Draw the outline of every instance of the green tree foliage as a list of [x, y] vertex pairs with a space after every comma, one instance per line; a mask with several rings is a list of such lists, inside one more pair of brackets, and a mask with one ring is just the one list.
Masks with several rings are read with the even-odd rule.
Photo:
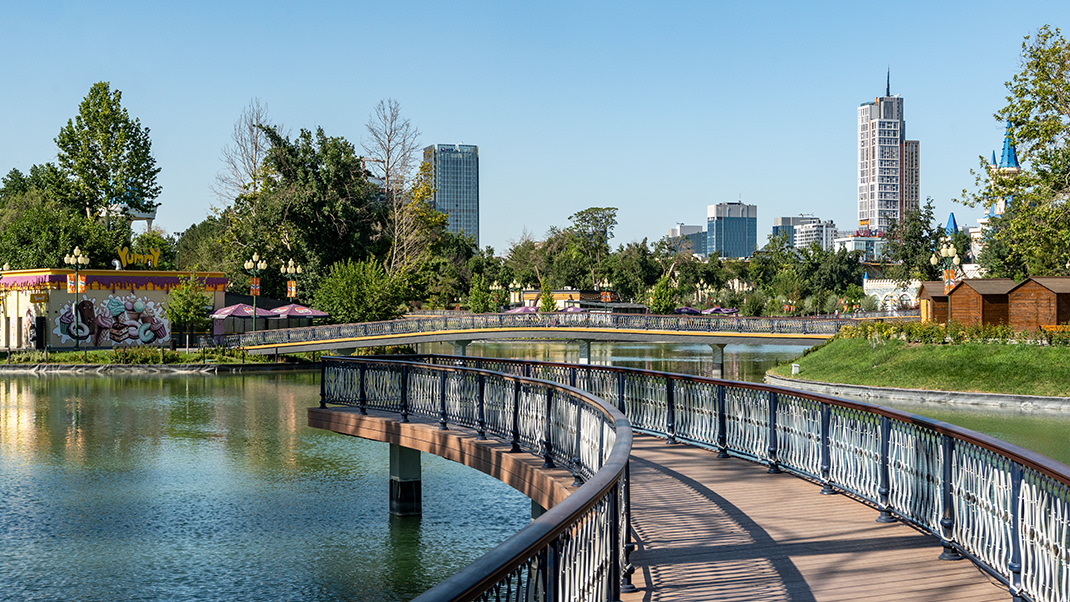
[[[162, 229], [156, 228], [141, 233], [134, 237], [129, 248], [134, 253], [151, 254], [153, 249], [159, 250], [159, 265], [148, 269], [163, 270], [177, 270], [177, 264], [176, 258], [177, 252], [177, 242], [173, 236], [169, 236]], [[131, 266], [135, 269], [140, 269], [140, 266]]]
[[407, 283], [400, 279], [390, 277], [380, 263], [373, 259], [355, 261], [346, 259], [333, 265], [316, 290], [314, 296], [315, 307], [330, 314], [330, 320], [336, 323], [369, 322], [394, 319], [404, 314], [404, 303], [407, 297]]
[[471, 312], [476, 313], [486, 313], [494, 311], [493, 302], [488, 285], [483, 276], [477, 274], [472, 278], [470, 288], [468, 294], [468, 307]]
[[209, 322], [212, 305], [212, 298], [210, 293], [206, 292], [204, 284], [192, 273], [187, 276], [180, 278], [180, 284], [171, 290], [165, 312], [172, 325], [172, 332], [184, 332], [186, 336], [185, 346], [190, 347], [190, 337], [192, 333], [204, 329]]
[[675, 310], [677, 301], [677, 290], [667, 273], [658, 278], [651, 291], [649, 303], [649, 308], [652, 313], [657, 314], [671, 314]]
[[152, 155], [148, 128], [143, 128], [138, 119], [131, 119], [126, 109], [121, 106], [121, 91], [112, 91], [108, 82], [100, 82], [93, 85], [79, 107], [79, 114], [61, 129], [55, 141], [59, 149], [58, 159], [59, 167], [71, 180], [77, 198], [69, 200], [81, 206], [87, 218], [92, 218], [112, 204], [119, 203], [134, 211], [148, 211], [159, 205], [153, 201], [162, 191], [156, 179], [159, 170]]
[[13, 269], [52, 267], [59, 268], [66, 267], [62, 258], [78, 247], [89, 255], [91, 268], [109, 267], [110, 259], [115, 257], [117, 249], [126, 244], [130, 235], [129, 223], [123, 220], [109, 228], [104, 222], [84, 219], [68, 205], [49, 197], [41, 190], [34, 188], [28, 192], [11, 196], [0, 214], [0, 263], [9, 263]]
[[943, 229], [934, 222], [933, 202], [930, 197], [918, 210], [909, 212], [899, 221], [894, 223], [885, 234], [885, 257], [892, 262], [887, 271], [888, 277], [904, 283], [913, 279], [927, 281], [936, 280], [940, 275], [940, 266], [931, 265], [931, 258], [939, 247]]
[[585, 257], [591, 283], [597, 282], [602, 272], [602, 261], [610, 252], [609, 242], [613, 235], [613, 230], [617, 224], [616, 216], [618, 208], [612, 207], [592, 207], [576, 213], [568, 218], [572, 223], [567, 232], [571, 235], [571, 246]]
[[539, 300], [539, 311], [546, 312], [552, 312], [556, 310], [556, 303], [553, 296], [553, 292], [548, 280], [544, 280], [542, 284]]
[[646, 238], [640, 242], [631, 242], [618, 248], [617, 252], [608, 259], [606, 268], [612, 288], [622, 300], [630, 302], [645, 302], [644, 294], [657, 280], [663, 271], [649, 246]]
[[185, 231], [177, 235], [176, 248], [176, 265], [178, 270], [203, 271], [222, 270], [227, 258], [227, 250], [224, 243], [227, 234], [225, 222], [214, 216], [209, 216], [202, 222], [192, 225]]
[[995, 114], [996, 119], [1007, 124], [1022, 167], [1018, 174], [990, 171], [987, 160], [981, 156], [979, 169], [974, 171], [977, 189], [973, 192], [963, 191], [962, 201], [973, 206], [987, 206], [1000, 199], [1006, 199], [1008, 206], [999, 226], [988, 232], [986, 245], [996, 244], [997, 249], [979, 258], [991, 276], [1037, 276], [1069, 273], [1070, 258], [1070, 207], [1067, 202], [1070, 191], [1070, 48], [1059, 29], [1044, 25], [1035, 34], [1026, 36], [1021, 47], [1021, 69], [1006, 84], [1008, 91], [1007, 104]]

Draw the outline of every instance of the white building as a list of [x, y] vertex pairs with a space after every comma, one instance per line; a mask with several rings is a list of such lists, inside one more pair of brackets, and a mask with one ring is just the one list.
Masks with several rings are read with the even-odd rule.
[[900, 220], [907, 212], [918, 209], [919, 203], [919, 142], [907, 140], [902, 97], [890, 95], [890, 74], [886, 95], [860, 105], [857, 112], [858, 120], [858, 211], [859, 229], [877, 233], [886, 232], [892, 223]]
[[816, 242], [823, 250], [828, 250], [833, 249], [837, 235], [836, 224], [830, 220], [828, 221], [816, 221], [794, 226], [794, 234], [795, 248], [800, 249], [805, 248]]
[[861, 236], [856, 234], [851, 236], [836, 238], [834, 242], [836, 250], [846, 249], [848, 252], [858, 250], [863, 252], [862, 261], [875, 262], [879, 260], [884, 251], [885, 241], [883, 238], [874, 236]]

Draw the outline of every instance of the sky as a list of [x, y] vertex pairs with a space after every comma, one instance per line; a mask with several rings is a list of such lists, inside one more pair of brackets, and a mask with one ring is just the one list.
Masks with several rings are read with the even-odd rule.
[[371, 112], [380, 99], [397, 99], [404, 115], [420, 130], [420, 145], [462, 143], [480, 146], [480, 244], [501, 254], [525, 236], [540, 240], [551, 226], [568, 227], [570, 215], [589, 207], [618, 207], [614, 246], [663, 236], [678, 223], [705, 225], [707, 205], [740, 200], [758, 206], [758, 240], [764, 244], [774, 217], [807, 214], [835, 221], [840, 230], [856, 229], [856, 107], [883, 94], [889, 69], [892, 93], [903, 96], [908, 138], [920, 141], [920, 197], [932, 197], [941, 223], [954, 210], [959, 225], [974, 225], [982, 211], [952, 202], [975, 183], [970, 171], [1002, 145], [1003, 127], [992, 115], [1007, 102], [1005, 84], [1019, 68], [1022, 39], [1045, 24], [1062, 28], [1070, 17], [1070, 1], [899, 1], [888, 15], [877, 14], [873, 2], [523, 2], [493, 1], [281, 2], [2, 2], [0, 7], [5, 33], [0, 40], [0, 174], [57, 159], [54, 139], [96, 81], [122, 91], [123, 106], [149, 130], [162, 186], [156, 225], [173, 234], [201, 221], [223, 203], [211, 190], [235, 122], [253, 97], [267, 105], [270, 120], [293, 133], [303, 128], [347, 138], [360, 149]]

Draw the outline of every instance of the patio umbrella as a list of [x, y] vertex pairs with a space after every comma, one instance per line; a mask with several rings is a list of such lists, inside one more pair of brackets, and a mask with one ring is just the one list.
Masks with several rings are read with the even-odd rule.
[[[253, 318], [253, 307], [247, 304], [241, 303], [224, 307], [211, 314], [211, 319], [223, 319], [228, 317], [245, 318]], [[256, 308], [256, 318], [262, 318], [275, 317], [270, 311], [260, 308]]]
[[680, 314], [695, 315], [699, 315], [701, 312], [697, 309], [685, 306], [686, 307], [680, 307], [675, 309], [673, 313]]
[[571, 306], [567, 307], [563, 310], [562, 311], [566, 313], [577, 313], [586, 311], [582, 308], [578, 306]]
[[327, 313], [297, 304], [288, 304], [270, 310], [273, 318], [311, 318], [328, 317]]
[[538, 311], [537, 307], [533, 306], [522, 306], [505, 311], [505, 313], [534, 313]]

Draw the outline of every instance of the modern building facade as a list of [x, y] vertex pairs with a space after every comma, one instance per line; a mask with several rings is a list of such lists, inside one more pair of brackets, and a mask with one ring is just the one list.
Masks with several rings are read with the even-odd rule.
[[822, 221], [816, 220], [811, 222], [806, 223], [795, 226], [794, 231], [794, 247], [798, 249], [802, 249], [810, 246], [811, 244], [816, 243], [824, 250], [830, 250], [834, 248], [837, 235], [836, 224], [832, 221]]
[[702, 226], [690, 225], [684, 225], [682, 223], [670, 229], [669, 234], [670, 239], [675, 240], [685, 241], [692, 254], [703, 259], [707, 254], [707, 236], [705, 231]]
[[474, 237], [479, 247], [479, 161], [478, 146], [458, 144], [439, 144], [426, 147], [424, 151], [424, 161], [431, 166], [434, 189], [433, 204], [435, 209], [447, 215], [447, 228], [450, 233], [461, 233]]
[[890, 94], [890, 77], [885, 96], [876, 98], [859, 106], [857, 111], [858, 125], [858, 210], [859, 230], [877, 234], [887, 231], [892, 223], [901, 220], [906, 213], [919, 209], [919, 141], [907, 139], [902, 97]]
[[757, 248], [757, 206], [740, 201], [709, 205], [707, 209], [707, 254], [718, 253], [720, 257], [731, 258], [741, 258], [751, 256]]
[[795, 238], [795, 228], [800, 225], [812, 223], [821, 221], [817, 217], [811, 216], [800, 215], [792, 217], [775, 217], [773, 222], [772, 233], [772, 237], [786, 236], [789, 246], [796, 247]]

